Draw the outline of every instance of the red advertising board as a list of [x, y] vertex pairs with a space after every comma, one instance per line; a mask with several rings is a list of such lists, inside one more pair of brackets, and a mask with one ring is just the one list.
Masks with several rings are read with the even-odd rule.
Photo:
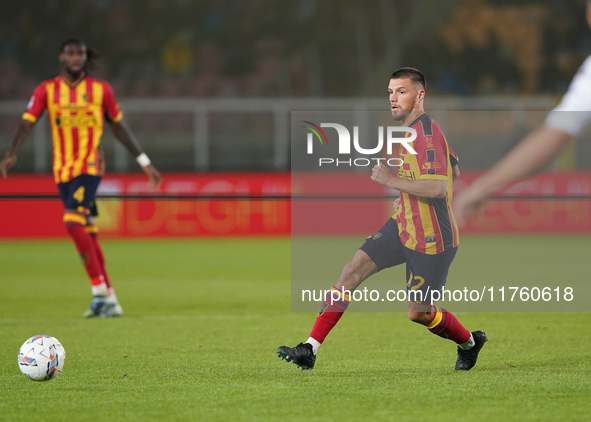
[[[177, 200], [162, 198], [135, 200], [97, 200], [100, 217], [95, 220], [102, 234], [113, 236], [213, 236], [236, 235], [288, 235], [290, 231], [290, 200], [195, 199]], [[166, 195], [211, 196], [223, 195], [234, 196], [259, 196], [264, 195], [290, 196], [290, 173], [214, 173], [204, 174], [188, 173], [184, 174], [166, 174], [159, 192]], [[6, 238], [29, 237], [54, 237], [67, 235], [62, 223], [63, 208], [60, 200], [2, 200], [0, 204], [0, 237]], [[12, 175], [7, 179], [0, 182], [0, 194], [39, 194], [44, 193], [57, 194], [57, 189], [51, 176], [34, 176]], [[128, 175], [111, 175], [104, 177], [99, 188], [99, 195], [119, 195], [158, 194], [149, 188], [146, 178], [141, 174]]]
[[291, 235], [322, 235], [326, 234], [367, 236], [372, 234], [380, 228], [392, 212], [392, 201], [388, 197], [393, 192], [385, 192], [383, 187], [370, 179], [371, 171], [346, 171], [342, 172], [292, 172], [292, 181], [293, 197], [291, 205]]
[[[205, 196], [209, 197], [178, 200], [168, 198], [152, 199], [100, 200], [98, 224], [102, 234], [113, 237], [124, 236], [144, 237], [153, 236], [245, 236], [304, 234], [309, 235], [342, 234], [368, 235], [379, 229], [392, 212], [391, 201], [378, 199], [393, 194], [368, 179], [369, 175], [362, 172], [346, 173], [319, 173], [299, 174], [293, 177], [288, 173], [200, 173], [166, 174], [160, 191], [166, 195]], [[481, 214], [462, 229], [460, 233], [543, 233], [556, 232], [591, 233], [591, 171], [544, 173], [515, 184], [499, 192], [506, 199], [489, 201]], [[38, 238], [67, 236], [62, 223], [63, 207], [58, 199], [4, 199], [0, 200], [0, 238]], [[58, 194], [56, 187], [50, 175], [11, 175], [7, 180], [0, 180], [0, 195]], [[157, 194], [150, 190], [142, 174], [128, 175], [108, 175], [101, 183], [99, 194], [118, 195]], [[219, 195], [242, 196], [290, 196], [293, 184], [293, 197], [304, 198], [295, 200], [256, 200], [211, 198]], [[457, 193], [482, 173], [464, 171], [454, 187]], [[516, 197], [533, 195], [547, 198], [538, 200], [515, 199]], [[368, 196], [372, 199], [352, 199], [346, 196]], [[582, 198], [565, 200], [564, 196]]]
[[[461, 230], [462, 233], [555, 233], [559, 232], [572, 233], [591, 233], [591, 171], [564, 171], [543, 173], [516, 183], [494, 194], [505, 199], [489, 200], [481, 213]], [[454, 189], [458, 193], [477, 178], [483, 172], [465, 171], [454, 184]], [[541, 200], [526, 199], [533, 196], [545, 198]], [[523, 197], [523, 199], [508, 199], [515, 197]]]

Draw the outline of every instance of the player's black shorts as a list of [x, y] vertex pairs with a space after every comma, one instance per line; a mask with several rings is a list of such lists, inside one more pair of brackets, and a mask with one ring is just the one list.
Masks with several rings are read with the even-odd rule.
[[57, 184], [65, 209], [72, 209], [87, 215], [96, 216], [98, 215], [95, 200], [95, 195], [101, 179], [102, 177], [82, 174], [67, 182]]
[[404, 246], [400, 239], [397, 224], [391, 217], [382, 228], [372, 236], [368, 237], [360, 249], [367, 253], [378, 268], [378, 271], [401, 264], [406, 262], [406, 270], [407, 290], [420, 290], [426, 298], [432, 290], [440, 290], [445, 284], [449, 269], [457, 251], [457, 247], [449, 249], [437, 254], [431, 255], [412, 250]]

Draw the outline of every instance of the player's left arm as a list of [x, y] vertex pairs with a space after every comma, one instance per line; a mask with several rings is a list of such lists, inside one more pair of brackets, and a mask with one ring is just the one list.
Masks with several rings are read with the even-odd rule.
[[147, 156], [140, 147], [139, 143], [127, 125], [123, 120], [119, 120], [110, 124], [112, 131], [117, 139], [136, 159], [149, 179], [150, 183], [153, 188], [158, 188], [162, 182], [162, 178], [159, 172], [151, 163]]
[[460, 176], [460, 170], [458, 165], [456, 163], [456, 165], [452, 167], [452, 175], [453, 181], [454, 183]]
[[449, 162], [451, 166], [452, 172], [452, 183], [460, 177], [460, 170], [458, 165], [459, 159], [456, 153], [452, 150], [451, 146], [448, 145], [448, 156]]
[[134, 156], [144, 172], [148, 176], [150, 184], [153, 188], [158, 188], [162, 182], [162, 178], [159, 172], [151, 163], [150, 159], [143, 151], [139, 143], [127, 125], [122, 119], [122, 114], [119, 105], [116, 100], [111, 85], [104, 83], [104, 97], [105, 119], [109, 122], [114, 135], [121, 144]]

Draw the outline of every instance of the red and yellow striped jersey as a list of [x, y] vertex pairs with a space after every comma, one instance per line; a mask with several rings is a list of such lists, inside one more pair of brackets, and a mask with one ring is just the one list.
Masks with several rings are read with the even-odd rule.
[[56, 183], [66, 182], [81, 174], [100, 175], [101, 171], [100, 158], [98, 149], [103, 131], [105, 117], [114, 122], [122, 120], [122, 114], [114, 95], [112, 87], [106, 82], [86, 76], [73, 85], [60, 76], [53, 79], [42, 82], [35, 90], [32, 97], [22, 118], [35, 123], [47, 107], [53, 142], [53, 170]]
[[410, 154], [401, 143], [399, 154], [403, 162], [398, 171], [398, 176], [410, 180], [443, 180], [447, 182], [447, 193], [445, 198], [425, 198], [401, 192], [400, 203], [393, 217], [398, 224], [401, 242], [409, 249], [428, 254], [436, 254], [459, 245], [459, 232], [451, 207], [453, 192], [453, 176], [452, 167], [457, 164], [458, 158], [449, 146], [438, 124], [423, 112], [409, 126], [416, 130], [417, 136], [412, 145], [417, 154]]

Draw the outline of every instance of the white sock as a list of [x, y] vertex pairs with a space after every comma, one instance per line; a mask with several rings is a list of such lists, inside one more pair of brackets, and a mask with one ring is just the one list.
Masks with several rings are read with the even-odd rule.
[[115, 293], [113, 288], [111, 287], [109, 287], [108, 290], [109, 297], [109, 301], [112, 303], [118, 303], [118, 301]]
[[471, 333], [470, 334], [470, 338], [465, 342], [459, 345], [462, 349], [467, 350], [471, 348], [475, 345], [475, 342]]
[[309, 339], [305, 342], [307, 343], [311, 345], [312, 345], [314, 355], [316, 355], [318, 350], [321, 345], [318, 341], [311, 337], [309, 337]]
[[108, 296], [108, 292], [106, 283], [103, 282], [103, 283], [96, 285], [91, 286], [92, 295], [95, 296]]

